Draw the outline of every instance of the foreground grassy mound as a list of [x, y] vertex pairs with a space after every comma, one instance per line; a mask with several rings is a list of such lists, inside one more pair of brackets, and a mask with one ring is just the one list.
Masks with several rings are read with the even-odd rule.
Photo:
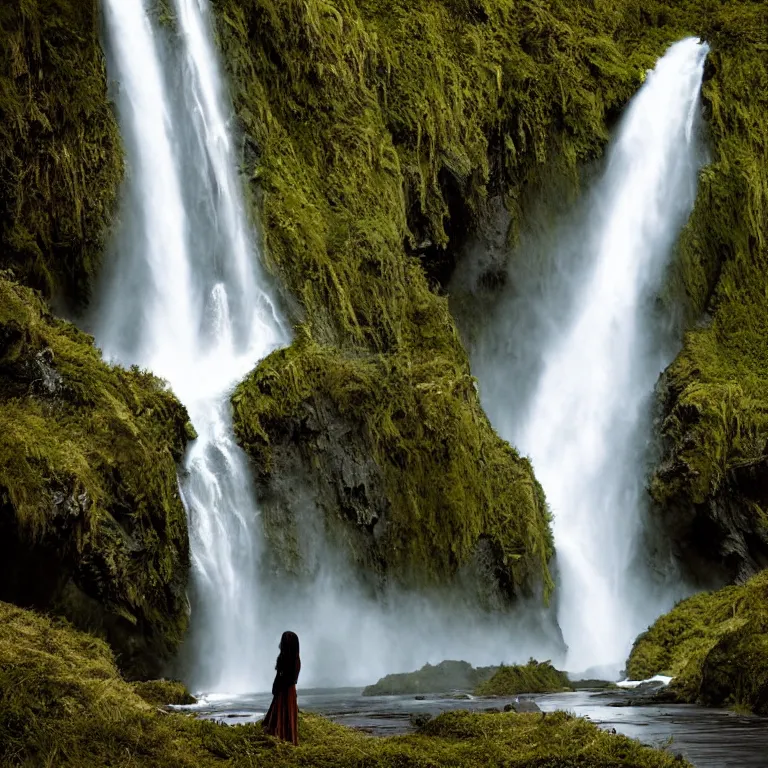
[[566, 673], [556, 670], [549, 661], [540, 663], [532, 659], [525, 665], [502, 665], [491, 678], [479, 684], [475, 690], [475, 694], [479, 696], [507, 696], [522, 693], [540, 693], [555, 692], [572, 689], [572, 685]]
[[28, 0], [1, 4], [0, 21], [0, 268], [14, 267], [18, 278], [49, 295], [79, 304], [87, 299], [91, 281], [101, 261], [105, 233], [112, 215], [123, 167], [118, 127], [107, 97], [104, 60], [99, 39], [98, 4], [71, 0]]
[[177, 492], [176, 465], [186, 445], [187, 412], [156, 378], [145, 372], [108, 367], [87, 335], [51, 316], [37, 293], [0, 275], [0, 599], [64, 614], [79, 625], [105, 635], [119, 653], [122, 667], [134, 674], [157, 674], [157, 667], [181, 640], [187, 623], [185, 588], [189, 562], [186, 517]]
[[697, 595], [680, 603], [669, 613], [657, 620], [653, 626], [636, 640], [627, 667], [628, 675], [635, 679], [644, 679], [658, 673], [675, 677], [670, 686], [682, 701], [697, 702], [712, 706], [739, 706], [768, 716], [768, 571], [764, 571], [743, 585], [727, 587], [717, 592]]
[[497, 669], [496, 667], [475, 668], [467, 662], [446, 660], [436, 665], [425, 664], [418, 672], [390, 674], [364, 689], [362, 695], [367, 696], [430, 693], [445, 693], [453, 691], [473, 691], [478, 685], [491, 677]]
[[25, 610], [0, 603], [0, 763], [4, 766], [40, 765], [77, 768], [102, 768], [107, 765], [127, 765], [151, 768], [246, 768], [293, 768], [304, 765], [325, 768], [388, 768], [406, 765], [417, 768], [451, 765], [460, 768], [545, 765], [549, 768], [658, 768], [687, 765], [668, 754], [640, 746], [638, 742], [600, 731], [595, 725], [563, 713], [541, 715], [449, 713], [429, 722], [419, 734], [395, 738], [374, 738], [331, 723], [317, 716], [299, 716], [299, 748], [267, 738], [258, 726], [227, 727], [164, 711], [143, 700], [118, 674], [112, 654], [103, 642]]
[[547, 563], [553, 549], [543, 496], [528, 463], [496, 436], [483, 414], [446, 300], [436, 290], [444, 281], [461, 238], [483, 218], [488, 195], [502, 194], [517, 223], [521, 196], [529, 181], [554, 164], [575, 177], [578, 164], [601, 153], [611, 120], [642, 81], [645, 69], [660, 51], [660, 36], [622, 51], [616, 41], [620, 30], [643, 22], [614, 2], [524, 2], [436, 0], [381, 2], [374, 0], [216, 0], [213, 4], [224, 59], [247, 144], [245, 167], [261, 195], [263, 225], [269, 261], [299, 304], [298, 342], [266, 360], [233, 396], [238, 439], [253, 458], [266, 499], [265, 520], [274, 521], [274, 549], [300, 517], [294, 493], [298, 476], [329, 521], [343, 520], [351, 532], [345, 536], [354, 557], [385, 576], [442, 582], [475, 562], [509, 597], [538, 582], [551, 586]]
[[686, 558], [702, 557], [708, 572], [714, 563], [723, 567], [725, 577], [745, 577], [768, 564], [768, 356], [768, 295], [765, 290], [768, 256], [768, 5], [756, 2], [682, 3], [673, 13], [683, 13], [712, 46], [704, 89], [712, 154], [711, 163], [702, 173], [696, 207], [679, 245], [677, 284], [692, 324], [704, 317], [704, 322], [686, 334], [683, 350], [666, 374], [661, 387], [665, 454], [650, 487], [676, 540], [682, 541]]

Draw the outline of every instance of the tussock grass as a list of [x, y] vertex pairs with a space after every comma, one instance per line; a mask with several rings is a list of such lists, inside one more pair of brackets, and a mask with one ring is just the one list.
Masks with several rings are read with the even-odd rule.
[[477, 686], [475, 694], [481, 696], [507, 696], [522, 693], [540, 693], [555, 692], [573, 689], [567, 674], [554, 668], [549, 661], [541, 662], [532, 659], [525, 665], [503, 665], [491, 678]]
[[296, 768], [301, 765], [322, 768], [429, 768], [449, 765], [458, 768], [545, 766], [549, 768], [660, 768], [685, 765], [668, 754], [641, 746], [638, 742], [600, 731], [595, 725], [563, 713], [541, 715], [449, 713], [430, 721], [421, 732], [407, 737], [375, 738], [331, 723], [318, 716], [301, 715], [299, 721], [300, 746], [296, 748], [263, 735], [260, 725], [229, 727], [163, 711], [145, 701], [118, 675], [112, 654], [103, 642], [38, 615], [0, 602], [0, 763], [4, 766], [38, 766], [84, 768], [130, 765], [145, 768]]

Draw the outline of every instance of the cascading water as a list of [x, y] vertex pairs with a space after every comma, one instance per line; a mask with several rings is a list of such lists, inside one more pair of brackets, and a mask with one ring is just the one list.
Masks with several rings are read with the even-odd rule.
[[[106, 356], [125, 364], [139, 364], [167, 380], [188, 411], [199, 436], [191, 445], [179, 485], [190, 523], [193, 607], [190, 633], [192, 681], [195, 686], [232, 691], [251, 690], [263, 674], [263, 660], [257, 640], [259, 521], [246, 458], [235, 443], [228, 401], [232, 388], [270, 351], [288, 339], [258, 272], [258, 260], [248, 229], [224, 103], [204, 0], [177, 0], [183, 66], [164, 67], [163, 58], [172, 55], [153, 31], [143, 0], [105, 0], [109, 73], [118, 84], [117, 104], [126, 147], [128, 174], [113, 272], [106, 278], [94, 333]], [[171, 70], [180, 74], [181, 87], [167, 81]]]
[[[524, 255], [516, 256], [510, 274], [518, 289], [515, 297], [502, 301], [498, 315], [473, 354], [473, 367], [483, 386], [483, 401], [498, 430], [531, 457], [552, 509], [559, 578], [558, 618], [568, 650], [566, 667], [575, 673], [598, 667], [617, 675], [635, 637], [674, 597], [655, 590], [651, 571], [638, 551], [645, 503], [644, 483], [649, 401], [656, 379], [671, 358], [653, 330], [652, 307], [676, 239], [693, 206], [701, 154], [698, 138], [701, 81], [708, 46], [689, 38], [670, 47], [629, 106], [609, 153], [607, 168], [591, 194], [580, 221], [568, 225], [555, 241], [552, 262], [533, 266], [526, 285]], [[527, 378], [531, 383], [528, 401], [517, 388]], [[506, 357], [498, 353], [507, 344]]]

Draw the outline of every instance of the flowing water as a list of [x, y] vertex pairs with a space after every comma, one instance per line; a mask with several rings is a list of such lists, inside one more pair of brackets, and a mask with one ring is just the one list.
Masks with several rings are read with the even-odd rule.
[[[553, 512], [558, 574], [558, 619], [568, 650], [566, 667], [574, 673], [601, 667], [604, 674], [617, 675], [636, 635], [682, 593], [679, 584], [667, 590], [657, 588], [642, 553], [645, 465], [650, 428], [649, 407], [654, 384], [674, 353], [654, 324], [654, 303], [675, 242], [692, 209], [702, 155], [699, 137], [701, 117], [700, 90], [708, 46], [690, 38], [671, 46], [628, 107], [608, 154], [606, 167], [578, 216], [572, 217], [546, 246], [548, 260], [529, 259], [526, 277], [525, 254], [516, 255], [509, 274], [518, 292], [502, 301], [499, 312], [473, 354], [473, 368], [482, 385], [484, 403], [499, 432], [531, 457]], [[526, 396], [520, 382], [532, 382]]]
[[[329, 690], [302, 690], [298, 691], [301, 711], [319, 713], [344, 725], [380, 736], [398, 735], [412, 731], [411, 716], [435, 716], [447, 711], [501, 709], [515, 698], [533, 699], [543, 712], [562, 710], [589, 719], [600, 727], [637, 739], [644, 743], [684, 757], [696, 768], [768, 768], [768, 719], [737, 714], [727, 710], [706, 709], [689, 705], [627, 705], [622, 693], [614, 691], [599, 692], [581, 691], [568, 693], [523, 695], [516, 697], [458, 699], [436, 695], [421, 696], [417, 699], [412, 695], [364, 697], [359, 689]], [[214, 697], [180, 709], [196, 712], [199, 716], [229, 724], [256, 722], [263, 717], [272, 697], [265, 693], [236, 697]]]
[[288, 339], [258, 269], [258, 256], [249, 231], [228, 122], [229, 113], [211, 43], [207, 5], [201, 0], [177, 0], [179, 41], [170, 47], [153, 27], [142, 0], [108, 0], [105, 4], [109, 73], [116, 86], [116, 102], [125, 143], [128, 172], [112, 271], [105, 280], [94, 333], [106, 356], [125, 364], [139, 364], [166, 379], [185, 406], [199, 435], [189, 448], [179, 486], [190, 523], [192, 616], [188, 655], [192, 657], [190, 680], [194, 686], [234, 691], [251, 689], [265, 662], [258, 643], [258, 564], [261, 545], [259, 519], [246, 458], [235, 443], [228, 400], [231, 390], [267, 353]]

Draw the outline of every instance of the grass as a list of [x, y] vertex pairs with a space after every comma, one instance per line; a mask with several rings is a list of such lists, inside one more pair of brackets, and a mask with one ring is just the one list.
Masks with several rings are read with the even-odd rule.
[[101, 263], [105, 238], [113, 216], [124, 164], [117, 122], [107, 98], [105, 67], [99, 39], [98, 3], [78, 0], [22, 0], [0, 6], [0, 217], [0, 268], [13, 268], [18, 279], [57, 299], [81, 306], [89, 297], [92, 280]]
[[523, 693], [545, 693], [572, 690], [572, 685], [566, 673], [556, 670], [549, 661], [539, 662], [532, 659], [525, 665], [504, 665], [489, 679], [479, 684], [474, 691], [475, 695], [482, 696], [508, 696]]
[[627, 665], [628, 676], [635, 679], [644, 679], [656, 674], [666, 674], [675, 677], [670, 687], [683, 701], [698, 702], [711, 706], [731, 706], [768, 715], [768, 574], [764, 571], [742, 585], [730, 586], [716, 592], [700, 594], [681, 602], [669, 613], [660, 618], [636, 640]]
[[566, 768], [659, 768], [688, 765], [669, 754], [641, 746], [638, 742], [599, 730], [595, 725], [566, 714], [475, 714], [454, 711], [428, 722], [419, 733], [403, 737], [375, 738], [334, 724], [318, 716], [299, 715], [299, 748], [267, 738], [258, 725], [228, 727], [162, 711], [142, 698], [118, 674], [112, 654], [103, 642], [39, 615], [0, 602], [0, 764], [7, 766], [38, 766], [84, 768], [127, 766], [154, 768], [292, 768], [309, 765], [322, 768], [424, 768], [448, 765], [458, 768], [488, 768], [492, 766]]

